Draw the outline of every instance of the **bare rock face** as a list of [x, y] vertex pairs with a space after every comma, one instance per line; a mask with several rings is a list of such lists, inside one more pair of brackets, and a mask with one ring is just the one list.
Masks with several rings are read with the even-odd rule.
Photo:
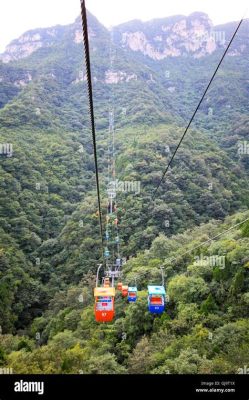
[[[79, 26], [79, 28], [75, 30], [74, 35], [74, 40], [73, 38], [74, 43], [79, 44], [83, 43], [83, 35], [81, 26]], [[89, 28], [88, 33], [89, 31], [89, 37], [91, 38], [96, 37], [96, 34], [93, 29]]]
[[[160, 61], [170, 57], [184, 57], [189, 55], [197, 59], [210, 55], [220, 48], [224, 48], [230, 38], [226, 36], [225, 28], [214, 27], [211, 21], [207, 15], [203, 13], [194, 13], [188, 16], [177, 16], [143, 22], [137, 20], [126, 23], [113, 28], [114, 40], [118, 46], [129, 51], [135, 52], [156, 61]], [[0, 61], [7, 63], [25, 58], [42, 48], [46, 48], [56, 46], [63, 47], [65, 43], [69, 44], [82, 46], [83, 39], [81, 18], [79, 16], [74, 23], [64, 26], [57, 26], [49, 28], [38, 29], [27, 32], [17, 39], [11, 42], [7, 47], [5, 52], [0, 55]], [[98, 51], [98, 45], [95, 43], [108, 43], [110, 39], [110, 33], [107, 28], [101, 25], [94, 16], [88, 13], [89, 31], [90, 40], [93, 45], [92, 52]], [[247, 50], [248, 46], [239, 45], [235, 48], [231, 49], [228, 55], [233, 56], [239, 56]], [[129, 79], [133, 79], [132, 77], [128, 78], [119, 74], [115, 77], [106, 77], [107, 83]]]
[[[151, 29], [153, 21], [143, 23], [139, 22], [139, 30], [135, 30], [135, 23], [132, 27], [126, 26], [130, 29], [125, 30], [125, 24], [118, 28], [121, 38], [121, 45], [135, 52], [139, 52], [155, 60], [162, 60], [168, 57], [177, 57], [191, 55], [195, 58], [200, 58], [213, 53], [219, 47], [226, 44], [225, 32], [215, 30], [210, 19], [206, 14], [200, 13], [195, 13], [187, 17], [178, 17], [178, 21], [173, 21], [169, 18], [165, 20], [155, 20], [156, 29]], [[155, 32], [151, 36], [151, 31]]]
[[60, 27], [54, 27], [56, 28], [41, 29], [30, 31], [24, 34], [20, 37], [9, 44], [6, 48], [5, 52], [0, 55], [0, 59], [4, 64], [9, 62], [18, 60], [27, 57], [39, 49], [43, 47], [49, 47], [55, 43], [60, 32]]
[[37, 34], [32, 35], [30, 34], [26, 34], [22, 36], [18, 39], [12, 42], [8, 45], [4, 54], [0, 56], [1, 60], [5, 63], [7, 63], [11, 61], [20, 59], [28, 56], [38, 49], [42, 47], [43, 45], [40, 34], [35, 33]]
[[74, 43], [78, 44], [83, 42], [83, 38], [82, 31], [80, 30], [76, 30], [75, 33], [74, 39]]
[[[71, 24], [63, 26], [59, 25], [51, 28], [44, 28], [32, 30], [27, 32], [17, 39], [13, 40], [6, 48], [5, 52], [0, 55], [0, 61], [7, 63], [25, 58], [29, 56], [41, 48], [52, 47], [56, 45], [62, 46], [67, 41], [73, 44], [82, 45], [83, 41], [82, 25], [81, 18], [79, 17]], [[108, 30], [104, 27], [102, 27], [94, 16], [88, 13], [89, 25], [89, 33], [90, 39], [98, 37], [104, 37], [108, 35]]]

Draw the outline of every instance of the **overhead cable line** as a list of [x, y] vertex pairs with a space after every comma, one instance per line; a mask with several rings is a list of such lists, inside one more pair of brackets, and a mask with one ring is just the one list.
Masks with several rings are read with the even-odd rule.
[[93, 145], [94, 153], [95, 173], [97, 193], [98, 205], [99, 222], [101, 239], [102, 249], [102, 256], [104, 262], [104, 246], [103, 233], [102, 216], [101, 207], [100, 190], [99, 179], [98, 166], [97, 147], [96, 142], [95, 119], [94, 113], [93, 94], [91, 72], [90, 52], [89, 45], [88, 27], [87, 20], [87, 13], [85, 4], [85, 0], [81, 0], [81, 14], [82, 20], [83, 38], [85, 53], [85, 60], [87, 80], [88, 94], [89, 99], [90, 115], [91, 126]]
[[[142, 206], [142, 210], [140, 211], [144, 211], [147, 213], [148, 209], [150, 209], [150, 205], [155, 199], [156, 194], [161, 185], [164, 180], [165, 177], [168, 172], [171, 165], [189, 129], [202, 103], [215, 77], [228, 51], [231, 46], [236, 35], [240, 28], [240, 27], [244, 20], [244, 16], [240, 21], [222, 56], [209, 82], [191, 118], [186, 128], [185, 129], [183, 134], [167, 165], [167, 166], [156, 188], [152, 193], [152, 198], [148, 205], [145, 207]], [[129, 212], [134, 210], [138, 208], [137, 207], [133, 207], [133, 208], [129, 210]], [[121, 222], [128, 220], [126, 219]]]
[[179, 258], [184, 256], [184, 255], [192, 253], [192, 252], [206, 244], [207, 244], [215, 240], [221, 236], [222, 236], [226, 233], [243, 224], [248, 221], [249, 221], [249, 216], [248, 218], [242, 221], [241, 222], [234, 225], [228, 229], [207, 240], [187, 251], [174, 258], [170, 258], [169, 261], [171, 262], [179, 259]]
[[182, 143], [194, 119], [206, 95], [218, 71], [235, 37], [244, 19], [242, 18], [239, 23], [232, 37], [221, 58], [209, 82], [191, 118], [173, 154], [165, 170], [159, 183], [153, 193], [152, 198], [152, 202], [155, 198], [156, 194], [164, 179]]

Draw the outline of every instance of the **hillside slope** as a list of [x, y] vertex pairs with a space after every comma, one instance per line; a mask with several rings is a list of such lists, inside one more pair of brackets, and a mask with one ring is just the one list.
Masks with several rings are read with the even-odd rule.
[[[90, 37], [102, 209], [105, 218], [107, 203], [106, 189], [108, 170], [108, 125], [110, 107], [114, 110], [116, 133], [116, 177], [121, 182], [136, 183], [139, 190], [121, 191], [117, 196], [122, 255], [132, 258], [124, 267], [124, 280], [133, 282], [136, 275], [140, 291], [138, 302], [130, 307], [118, 295], [115, 322], [107, 327], [94, 323], [92, 295], [97, 263], [101, 260], [101, 240], [99, 234], [93, 152], [89, 122], [88, 102], [80, 17], [71, 25], [29, 31], [11, 43], [0, 59], [0, 332], [0, 364], [12, 367], [15, 372], [116, 373], [132, 372], [167, 373], [235, 372], [248, 362], [248, 226], [233, 231], [191, 256], [181, 257], [181, 253], [246, 217], [249, 203], [248, 159], [247, 140], [249, 136], [248, 104], [249, 84], [249, 50], [247, 40], [249, 21], [245, 20], [185, 139], [165, 180], [153, 202], [151, 197], [174, 150], [235, 28], [235, 22], [215, 27], [204, 13], [195, 13], [189, 17], [179, 16], [147, 22], [134, 21], [115, 27], [111, 33], [89, 13]], [[159, 266], [163, 264], [166, 272], [166, 284], [170, 299], [166, 313], [160, 318], [155, 318], [146, 311], [146, 287], [149, 281], [160, 281]], [[226, 267], [203, 265], [199, 268], [193, 262], [194, 256], [225, 256]]]
[[[222, 232], [249, 217], [248, 212], [235, 215], [226, 219], [224, 223], [213, 221], [200, 227], [175, 236], [171, 239], [161, 236], [155, 239], [150, 250], [141, 254], [127, 263], [124, 270], [124, 282], [133, 282], [136, 275], [139, 290], [137, 302], [129, 305], [119, 294], [116, 300], [116, 317], [114, 323], [106, 325], [97, 324], [94, 320], [92, 298], [92, 289], [94, 285], [94, 277], [89, 274], [83, 279], [80, 286], [72, 286], [66, 292], [58, 290], [43, 317], [35, 319], [27, 335], [22, 337], [7, 335], [0, 336], [1, 364], [13, 368], [14, 373], [126, 373], [238, 373], [249, 360], [248, 312], [249, 298], [249, 226], [248, 222], [223, 235], [209, 246], [205, 245], [182, 258], [181, 254], [200, 244], [208, 238]], [[155, 317], [147, 311], [147, 298], [145, 290], [148, 283], [160, 283], [160, 265], [165, 266], [168, 299], [166, 312], [160, 317]], [[224, 262], [209, 262], [215, 258]], [[170, 260], [176, 257], [175, 264]], [[202, 261], [198, 264], [198, 255]]]
[[[136, 123], [150, 124], [175, 121], [185, 124], [201, 96], [236, 28], [236, 22], [215, 27], [205, 13], [193, 13], [189, 17], [179, 16], [145, 22], [135, 21], [115, 27], [111, 33], [89, 13], [90, 38], [97, 127], [101, 129], [108, 126], [108, 104], [110, 97], [110, 92], [114, 87], [116, 108], [115, 112], [117, 125]], [[87, 123], [87, 100], [84, 95], [86, 88], [82, 40], [81, 21], [78, 17], [74, 24], [30, 31], [11, 43], [0, 58], [1, 101], [0, 122], [5, 128], [18, 126], [20, 122], [27, 127], [36, 126], [44, 129], [58, 127], [76, 131], [82, 130]], [[211, 130], [219, 130], [225, 133], [230, 124], [241, 115], [248, 114], [248, 80], [249, 51], [247, 36], [249, 21], [245, 19], [202, 106], [195, 122], [197, 126]]]

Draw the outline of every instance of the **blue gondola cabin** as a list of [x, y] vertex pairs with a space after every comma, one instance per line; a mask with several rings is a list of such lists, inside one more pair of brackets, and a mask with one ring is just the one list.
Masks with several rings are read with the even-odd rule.
[[128, 287], [128, 302], [136, 302], [137, 298], [137, 288], [135, 287]]
[[154, 286], [148, 286], [148, 308], [151, 313], [160, 314], [164, 312], [165, 308], [165, 299], [166, 295], [165, 288], [162, 286], [156, 286], [152, 285]]

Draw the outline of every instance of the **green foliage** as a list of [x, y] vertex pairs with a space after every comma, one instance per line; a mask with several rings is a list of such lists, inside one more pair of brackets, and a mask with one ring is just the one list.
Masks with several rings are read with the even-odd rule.
[[[90, 25], [94, 33], [91, 40], [93, 81], [101, 196], [106, 199], [106, 184], [108, 165], [108, 140], [107, 135], [109, 102], [112, 91], [115, 108], [117, 177], [121, 181], [139, 181], [140, 193], [118, 193], [121, 247], [124, 256], [132, 256], [123, 268], [123, 280], [130, 284], [136, 281], [139, 289], [137, 303], [130, 304], [118, 294], [115, 303], [115, 322], [101, 326], [95, 322], [93, 312], [93, 292], [97, 264], [101, 259], [101, 242], [99, 235], [93, 153], [89, 128], [87, 87], [82, 69], [82, 46], [74, 41], [75, 32], [81, 28], [79, 19], [70, 27], [56, 27], [53, 38], [44, 30], [38, 30], [45, 46], [27, 57], [8, 64], [0, 63], [0, 143], [12, 143], [13, 156], [0, 155], [0, 365], [13, 368], [14, 373], [118, 374], [127, 373], [235, 373], [244, 365], [248, 365], [249, 245], [249, 222], [230, 231], [230, 227], [249, 217], [247, 212], [233, 213], [248, 208], [248, 157], [238, 154], [238, 142], [248, 138], [248, 95], [243, 76], [248, 70], [248, 56], [228, 57], [220, 75], [214, 81], [194, 123], [178, 152], [177, 162], [173, 163], [153, 202], [150, 195], [161, 180], [163, 167], [168, 163], [182, 135], [185, 123], [198, 101], [217, 61], [218, 52], [204, 58], [168, 57], [160, 62], [122, 48], [119, 41], [125, 25], [114, 31], [115, 72], [138, 77], [113, 84], [105, 82], [109, 67], [110, 33], [89, 14]], [[148, 311], [146, 286], [150, 283], [161, 283], [160, 266], [164, 266], [167, 296], [166, 312], [161, 316], [153, 316]], [[225, 265], [196, 264], [195, 259], [200, 256], [225, 256]], [[146, 34], [152, 39], [159, 22], [155, 21]], [[218, 237], [212, 243], [201, 245], [212, 236]], [[212, 118], [207, 114], [211, 104], [215, 112]], [[165, 71], [171, 71], [169, 80], [165, 80]], [[156, 76], [155, 82], [149, 82], [151, 76]], [[232, 30], [230, 24], [223, 29]], [[226, 230], [226, 235], [217, 236]]]
[[212, 295], [213, 294], [209, 294], [207, 298], [201, 305], [200, 311], [205, 314], [207, 315], [208, 314], [217, 311], [218, 308]]
[[242, 227], [242, 233], [243, 237], [249, 237], [249, 221], [247, 221]]
[[188, 277], [184, 275], [178, 275], [169, 281], [168, 288], [168, 292], [170, 297], [173, 301], [180, 302], [185, 302], [187, 303], [192, 301], [197, 302], [203, 298], [207, 294], [208, 290], [208, 286], [202, 278], [198, 277]]
[[[166, 305], [166, 312], [161, 316], [154, 317], [147, 311], [147, 295], [146, 290], [139, 291], [137, 303], [129, 304], [119, 294], [116, 299], [116, 318], [113, 323], [106, 325], [97, 324], [94, 320], [92, 298], [87, 288], [94, 288], [94, 278], [90, 273], [85, 275], [80, 287], [70, 287], [66, 290], [58, 291], [50, 303], [44, 315], [33, 320], [28, 336], [13, 336], [4, 334], [0, 336], [1, 364], [10, 367], [17, 373], [70, 373], [83, 374], [135, 373], [139, 374], [198, 373], [237, 373], [240, 367], [248, 364], [249, 328], [247, 320], [249, 283], [244, 268], [248, 245], [248, 239], [244, 238], [240, 228], [235, 229], [217, 240], [212, 246], [212, 251], [229, 254], [229, 263], [225, 269], [221, 269], [221, 278], [217, 279], [217, 273], [211, 275], [205, 264], [197, 267], [194, 263], [194, 254], [190, 255], [188, 262], [181, 258], [180, 254], [202, 241], [206, 231], [210, 231], [210, 223], [188, 232], [186, 237], [180, 234], [166, 240], [168, 252], [168, 260], [174, 254], [177, 260], [177, 268], [166, 269], [171, 275], [166, 281], [166, 288], [169, 299]], [[156, 258], [158, 242], [164, 243], [164, 237], [159, 238], [152, 244], [151, 249], [128, 262], [124, 268], [124, 277], [139, 276], [139, 285], [144, 289], [147, 283], [160, 278], [159, 268], [161, 264]], [[226, 229], [228, 221], [213, 227], [213, 236]], [[245, 213], [228, 218], [230, 225], [235, 224], [238, 217], [242, 219], [247, 218]], [[182, 243], [181, 249], [175, 251], [177, 241]], [[83, 303], [78, 300], [81, 293], [85, 293]], [[243, 254], [241, 262], [236, 261]], [[35, 338], [38, 331], [40, 339]]]

